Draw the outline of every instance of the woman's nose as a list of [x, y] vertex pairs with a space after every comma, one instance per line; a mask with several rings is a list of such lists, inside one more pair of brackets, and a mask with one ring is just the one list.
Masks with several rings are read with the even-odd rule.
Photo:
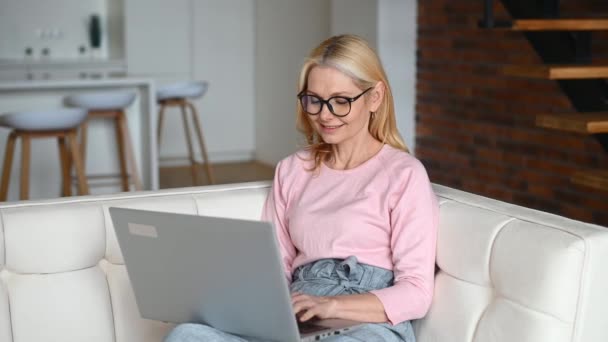
[[319, 114], [320, 119], [324, 121], [327, 121], [332, 119], [333, 115], [330, 110], [328, 104], [325, 104]]

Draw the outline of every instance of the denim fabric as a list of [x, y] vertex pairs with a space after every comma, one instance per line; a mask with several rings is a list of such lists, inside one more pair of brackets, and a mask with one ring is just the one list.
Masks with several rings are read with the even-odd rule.
[[[352, 256], [344, 260], [336, 259], [322, 259], [297, 268], [293, 273], [292, 283], [290, 287], [291, 292], [298, 292], [318, 296], [329, 296], [365, 293], [369, 291], [388, 287], [393, 284], [393, 273], [388, 270], [368, 265], [358, 263], [356, 257]], [[331, 342], [415, 342], [415, 338], [411, 324], [407, 321], [393, 326], [387, 323], [377, 324], [366, 324], [345, 334], [333, 336], [322, 341]], [[166, 337], [165, 342], [198, 342], [202, 341], [217, 342], [248, 342], [242, 338], [222, 332], [208, 326], [197, 324], [183, 324], [178, 326]]]

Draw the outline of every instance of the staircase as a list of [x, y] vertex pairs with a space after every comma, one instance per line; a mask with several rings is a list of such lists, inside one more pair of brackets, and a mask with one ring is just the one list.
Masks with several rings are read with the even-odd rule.
[[[536, 125], [542, 128], [594, 136], [608, 153], [608, 65], [598, 64], [593, 61], [591, 47], [593, 31], [608, 31], [608, 18], [562, 19], [559, 12], [559, 0], [544, 0], [540, 1], [522, 0], [501, 0], [504, 6], [515, 20], [509, 21], [496, 21], [493, 14], [493, 0], [484, 0], [485, 8], [484, 19], [479, 23], [482, 28], [518, 31], [524, 33], [545, 64], [541, 65], [514, 65], [504, 67], [502, 71], [505, 75], [530, 78], [555, 80], [569, 98], [577, 112], [560, 114], [539, 114], [536, 119]], [[572, 183], [608, 191], [608, 170], [582, 170], [571, 176]]]

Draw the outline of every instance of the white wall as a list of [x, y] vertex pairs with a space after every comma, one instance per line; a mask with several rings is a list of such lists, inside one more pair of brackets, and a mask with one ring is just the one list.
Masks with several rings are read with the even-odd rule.
[[[415, 136], [415, 100], [417, 32], [417, 0], [333, 0], [325, 4], [317, 1], [300, 4], [294, 1], [258, 0], [256, 13], [256, 159], [272, 165], [295, 150], [300, 137], [295, 128], [295, 86], [301, 63], [311, 48], [315, 46], [328, 36], [345, 33], [354, 33], [367, 39], [372, 47], [376, 48], [385, 68], [393, 91], [398, 128], [410, 150], [414, 152]], [[324, 14], [329, 5], [329, 18]]]
[[416, 60], [417, 0], [332, 0], [331, 34], [353, 33], [363, 37], [377, 50], [389, 79], [393, 91], [398, 128], [410, 150], [414, 152], [415, 134], [415, 100]]
[[254, 59], [255, 32], [254, 27], [254, 2], [250, 0], [193, 0], [193, 33], [194, 41], [192, 47], [193, 78], [197, 80], [208, 80], [210, 85], [208, 94], [196, 103], [200, 111], [205, 137], [211, 160], [215, 162], [253, 159], [255, 142]]
[[377, 48], [378, 29], [377, 20], [378, 4], [378, 0], [331, 0], [331, 16], [330, 31], [331, 35], [345, 34], [347, 33], [359, 35], [368, 41], [369, 45], [373, 48]]
[[415, 146], [415, 114], [416, 92], [416, 61], [417, 39], [417, 0], [378, 0], [378, 50], [390, 82], [394, 97], [398, 128], [411, 152], [413, 153]]
[[[127, 37], [136, 36], [128, 46], [129, 71], [154, 77], [158, 85], [190, 80], [207, 80], [210, 86], [206, 95], [194, 101], [200, 117], [207, 149], [213, 163], [249, 160], [253, 159], [255, 146], [254, 103], [254, 3], [250, 0], [127, 0], [128, 8], [133, 7], [133, 11], [127, 11], [129, 23], [127, 27], [136, 26], [127, 30]], [[161, 166], [188, 165], [188, 152], [181, 115], [178, 108], [169, 108], [166, 113], [159, 153]], [[193, 146], [198, 160], [203, 160], [197, 142]], [[133, 21], [147, 24], [131, 25]], [[154, 39], [149, 40], [147, 31]], [[191, 131], [192, 139], [197, 136]], [[139, 17], [137, 9], [141, 9]]]
[[191, 47], [193, 42], [191, 14], [192, 10], [191, 0], [125, 0], [126, 40], [126, 60], [129, 73], [138, 76], [142, 75], [156, 77], [189, 76], [191, 69]]
[[296, 151], [301, 139], [295, 128], [295, 113], [297, 102], [297, 79], [302, 65], [309, 51], [329, 35], [330, 11], [329, 1], [324, 0], [257, 0], [255, 22], [256, 27], [255, 82], [256, 109], [255, 118], [256, 144], [255, 155], [257, 160], [270, 165], [276, 164], [279, 160]]

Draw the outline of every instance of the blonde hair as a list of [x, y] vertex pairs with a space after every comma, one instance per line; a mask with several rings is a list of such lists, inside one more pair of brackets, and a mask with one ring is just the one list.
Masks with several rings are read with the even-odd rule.
[[[308, 84], [308, 75], [315, 66], [333, 67], [351, 78], [358, 87], [362, 90], [375, 86], [380, 80], [385, 86], [384, 96], [379, 107], [370, 120], [369, 131], [372, 136], [379, 141], [406, 152], [409, 151], [397, 129], [393, 99], [392, 93], [387, 78], [377, 54], [370, 48], [365, 40], [357, 36], [346, 34], [332, 37], [324, 41], [317, 47], [312, 50], [301, 71], [298, 84], [298, 93], [306, 91]], [[314, 162], [313, 170], [318, 169], [322, 161], [332, 160], [332, 154], [331, 145], [323, 141], [322, 137], [315, 131], [307, 114], [298, 102], [297, 107], [297, 128], [304, 136], [307, 143], [306, 150], [310, 151], [311, 158]]]

